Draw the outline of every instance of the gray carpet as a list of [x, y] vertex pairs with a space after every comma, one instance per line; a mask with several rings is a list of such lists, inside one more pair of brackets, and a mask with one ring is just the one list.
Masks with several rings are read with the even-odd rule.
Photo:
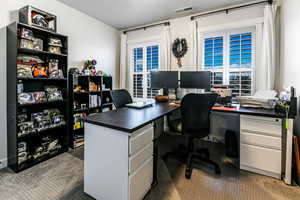
[[[202, 163], [195, 163], [193, 172], [190, 180], [185, 179], [185, 166], [176, 159], [169, 159], [166, 163], [168, 169], [174, 183], [182, 199], [183, 200], [300, 200], [300, 188], [295, 186], [288, 186], [282, 181], [261, 175], [252, 173], [238, 169], [231, 165], [226, 165], [221, 162], [225, 151], [223, 144], [217, 144], [206, 142], [199, 142], [198, 145], [209, 149], [211, 159], [219, 164], [222, 172], [221, 175], [215, 175], [213, 170]], [[170, 143], [176, 143], [173, 136], [171, 137], [166, 137], [161, 140], [161, 147], [168, 147]]]
[[[199, 165], [195, 165], [191, 180], [185, 179], [184, 174], [185, 166], [178, 161], [170, 159], [166, 164], [161, 161], [159, 163], [159, 185], [153, 189], [144, 200], [245, 200], [281, 200], [285, 199], [296, 200], [300, 200], [300, 188], [288, 186], [281, 181], [271, 178], [238, 170], [232, 166], [221, 165], [222, 172], [221, 176], [214, 175], [212, 171], [206, 167]], [[0, 200], [94, 200], [83, 192], [83, 150], [80, 149], [75, 152], [65, 153], [52, 159], [31, 168], [20, 173], [16, 174], [9, 170], [5, 169], [0, 171]], [[219, 155], [221, 152], [215, 152]]]
[[[5, 169], [0, 171], [0, 200], [76, 200], [92, 200], [94, 199], [83, 192], [83, 148], [76, 151], [69, 153], [65, 153], [17, 174], [13, 173], [11, 170]], [[146, 198], [148, 200], [180, 200], [180, 197], [173, 183], [166, 167], [163, 162], [159, 162], [159, 185], [153, 189]]]

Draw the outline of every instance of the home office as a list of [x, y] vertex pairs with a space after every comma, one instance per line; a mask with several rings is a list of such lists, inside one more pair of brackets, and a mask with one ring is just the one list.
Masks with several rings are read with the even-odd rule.
[[298, 199], [300, 195], [299, 182], [300, 176], [298, 106], [299, 87], [297, 54], [299, 26], [298, 0], [208, 1], [103, 1], [56, 0], [51, 2], [44, 0], [25, 0], [16, 2], [4, 1], [1, 11], [0, 37], [1, 45], [0, 53], [3, 95], [1, 126], [5, 131], [0, 135], [0, 199], [129, 199], [170, 199], [174, 200], [205, 199]]

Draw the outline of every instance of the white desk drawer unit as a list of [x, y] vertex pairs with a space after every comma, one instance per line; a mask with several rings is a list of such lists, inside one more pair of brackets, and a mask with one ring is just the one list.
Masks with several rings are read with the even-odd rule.
[[[273, 173], [280, 176], [281, 172], [281, 151], [252, 145], [242, 144], [241, 143], [240, 150], [241, 159], [240, 162], [241, 166], [245, 166], [249, 168], [254, 168], [253, 172], [256, 172], [260, 171], [271, 172], [263, 175], [269, 175]], [[275, 176], [276, 178], [279, 176]]]
[[84, 187], [84, 192], [99, 200], [142, 200], [151, 187], [153, 180], [153, 143], [154, 129], [152, 125], [147, 125], [131, 133], [126, 132], [88, 123], [85, 123], [85, 159], [84, 178], [85, 182]]
[[282, 149], [282, 140], [280, 137], [276, 137], [268, 136], [256, 133], [253, 133], [242, 130], [240, 134], [240, 140], [242, 144], [245, 144], [258, 146], [262, 147], [275, 149], [280, 150]]
[[128, 170], [129, 176], [129, 200], [142, 200], [146, 194], [151, 188], [151, 186], [153, 179], [153, 145], [154, 129], [152, 125], [148, 125], [138, 130], [129, 137], [129, 172]]
[[135, 171], [129, 178], [129, 200], [142, 200], [149, 190], [150, 188], [151, 190], [151, 186], [153, 179], [153, 157], [152, 157], [149, 159], [140, 166], [140, 168]]
[[146, 146], [151, 143], [152, 143], [154, 135], [154, 130], [152, 126], [147, 126], [139, 130], [132, 134], [134, 135], [130, 137], [129, 144], [129, 155], [133, 155]]
[[281, 119], [265, 117], [250, 116], [246, 115], [241, 115], [240, 118], [240, 168], [246, 170], [265, 175], [274, 177], [279, 179], [281, 178], [282, 164], [282, 123]]
[[253, 116], [241, 115], [240, 118], [240, 126], [241, 130], [243, 130], [260, 133], [260, 134], [272, 136], [277, 137], [281, 137], [282, 127], [282, 123], [281, 119], [275, 118], [263, 117]]
[[139, 152], [129, 158], [129, 174], [131, 174], [135, 172], [140, 166], [150, 158], [153, 157], [153, 144], [152, 142], [144, 148]]

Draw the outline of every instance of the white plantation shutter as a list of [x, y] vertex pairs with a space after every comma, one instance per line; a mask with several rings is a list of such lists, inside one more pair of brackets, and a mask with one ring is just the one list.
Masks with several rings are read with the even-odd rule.
[[134, 63], [133, 85], [133, 97], [136, 98], [143, 98], [143, 48], [134, 48], [133, 59], [134, 59], [133, 63]]
[[224, 64], [224, 40], [223, 36], [221, 37], [215, 37], [205, 38], [204, 43], [204, 69], [208, 71], [211, 71], [211, 84], [214, 85], [221, 85], [223, 84]]
[[157, 45], [153, 46], [148, 46], [147, 49], [147, 98], [152, 98], [158, 95], [159, 91], [160, 90], [155, 89], [151, 89], [150, 86], [150, 80], [151, 82], [150, 75], [150, 71], [158, 71], [159, 69], [159, 46]]
[[253, 36], [253, 32], [248, 31], [246, 32], [241, 31], [241, 32], [236, 33], [236, 30], [235, 33], [227, 32], [215, 34], [218, 36], [210, 37], [204, 37], [202, 47], [203, 45], [203, 65], [202, 69], [207, 71], [211, 71], [211, 82], [212, 86], [217, 85], [229, 85], [233, 92], [233, 96], [240, 96], [251, 95], [253, 92], [253, 60], [254, 56]]
[[160, 66], [160, 57], [159, 44], [157, 43], [155, 44], [142, 44], [137, 46], [140, 46], [132, 49], [133, 52], [132, 56], [133, 62], [131, 67], [134, 69], [131, 69], [132, 73], [132, 78], [133, 80], [132, 85], [133, 91], [132, 91], [134, 99], [135, 98], [152, 98], [157, 95], [159, 94], [159, 90], [150, 88], [150, 72], [159, 70]]
[[252, 37], [252, 33], [244, 33], [238, 34], [230, 35], [230, 60], [229, 85], [232, 90], [234, 96], [240, 96], [251, 95], [252, 91]]

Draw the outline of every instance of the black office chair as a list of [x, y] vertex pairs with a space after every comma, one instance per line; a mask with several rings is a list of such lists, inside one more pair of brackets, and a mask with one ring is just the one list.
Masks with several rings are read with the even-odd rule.
[[210, 157], [208, 149], [198, 149], [197, 152], [194, 149], [194, 140], [204, 138], [209, 135], [210, 123], [210, 113], [212, 108], [215, 103], [217, 98], [217, 94], [209, 93], [211, 94], [189, 94], [185, 96], [182, 100], [181, 105], [181, 125], [178, 125], [178, 121], [175, 122], [177, 132], [181, 130], [183, 135], [187, 136], [188, 140], [187, 150], [181, 151], [170, 152], [166, 154], [163, 157], [164, 160], [171, 156], [175, 156], [181, 158], [185, 157], [186, 167], [185, 177], [189, 179], [191, 178], [192, 170], [192, 163], [193, 159], [197, 159], [208, 164], [213, 166], [216, 174], [220, 174], [221, 173], [219, 165], [210, 160], [209, 157]]
[[120, 90], [111, 90], [110, 92], [112, 99], [114, 106], [115, 104], [116, 109], [118, 109], [124, 107], [125, 105], [133, 102], [130, 94], [127, 90], [123, 89], [118, 89]]

